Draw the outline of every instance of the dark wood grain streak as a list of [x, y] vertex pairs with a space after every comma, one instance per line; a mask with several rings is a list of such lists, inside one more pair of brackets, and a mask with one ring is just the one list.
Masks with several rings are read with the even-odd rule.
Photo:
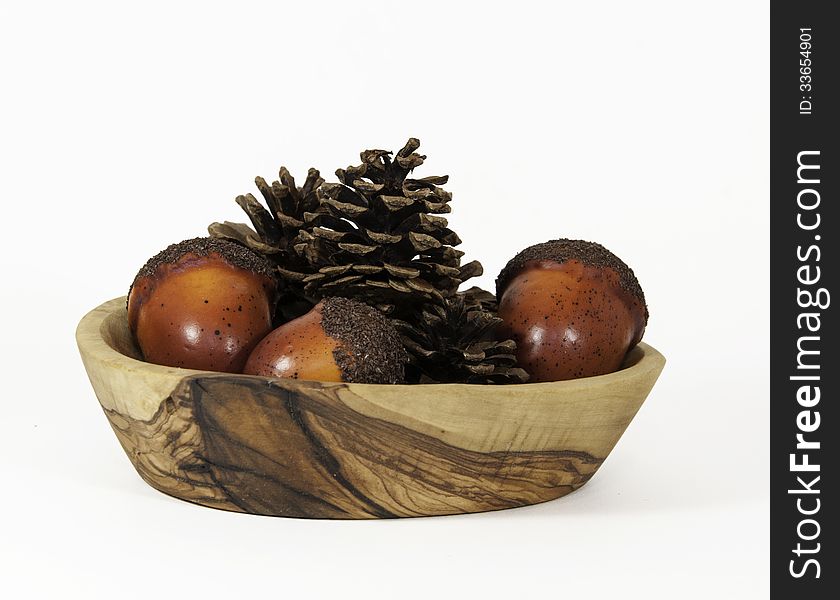
[[478, 452], [454, 446], [429, 435], [390, 422], [357, 413], [339, 399], [336, 387], [312, 386], [298, 390], [281, 387], [264, 380], [222, 376], [186, 377], [149, 421], [139, 421], [105, 410], [122, 444], [143, 479], [161, 491], [199, 504], [258, 514], [314, 518], [384, 518], [496, 510], [551, 500], [584, 485], [604, 460], [579, 451]]

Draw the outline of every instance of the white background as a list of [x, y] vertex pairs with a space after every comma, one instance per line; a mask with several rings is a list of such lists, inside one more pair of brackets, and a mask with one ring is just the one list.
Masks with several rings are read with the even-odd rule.
[[[11, 598], [291, 597], [442, 598], [552, 597], [623, 598], [758, 598], [768, 596], [768, 293], [769, 17], [764, 2], [426, 2], [337, 3], [1, 3], [0, 8], [0, 197], [2, 201], [0, 360], [3, 370], [0, 449], [0, 596]], [[398, 150], [408, 136], [419, 136], [428, 159], [418, 175], [451, 174], [452, 220], [469, 258], [483, 260], [486, 288], [509, 257], [527, 245], [562, 236], [598, 240], [631, 264], [645, 289], [652, 314], [645, 339], [669, 357], [666, 369], [642, 410], [595, 478], [577, 493], [544, 505], [484, 515], [382, 522], [317, 522], [231, 514], [182, 503], [151, 490], [137, 477], [102, 415], [75, 349], [74, 328], [85, 311], [124, 292], [145, 259], [173, 241], [201, 234], [212, 220], [245, 220], [232, 198], [254, 189], [253, 176], [274, 177], [281, 163], [303, 178], [310, 165], [327, 174], [358, 161], [358, 151], [372, 146]]]

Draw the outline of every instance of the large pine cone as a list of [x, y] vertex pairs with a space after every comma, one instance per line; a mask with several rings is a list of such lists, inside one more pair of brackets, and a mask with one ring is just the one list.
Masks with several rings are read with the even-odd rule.
[[461, 266], [462, 252], [453, 248], [462, 242], [447, 226], [447, 220], [439, 215], [450, 212], [451, 194], [439, 187], [447, 182], [448, 176], [408, 179], [412, 170], [423, 163], [425, 156], [416, 153], [420, 141], [412, 137], [392, 160], [390, 151], [368, 150], [361, 153], [362, 164], [335, 172], [341, 184], [323, 184], [319, 191], [320, 205], [315, 213], [303, 215], [309, 228], [301, 229], [296, 249], [316, 271], [303, 279], [307, 295], [314, 298], [332, 295], [356, 297], [381, 307], [415, 305], [429, 301], [440, 302], [454, 294], [463, 281], [482, 272], [481, 264], [476, 261]]

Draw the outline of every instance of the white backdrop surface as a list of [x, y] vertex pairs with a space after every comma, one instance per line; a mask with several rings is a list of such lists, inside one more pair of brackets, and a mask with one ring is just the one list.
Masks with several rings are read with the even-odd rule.
[[[645, 598], [760, 598], [768, 596], [769, 101], [768, 8], [763, 2], [313, 3], [3, 3], [0, 7], [0, 196], [2, 200], [0, 362], [3, 366], [0, 519], [0, 596], [7, 598], [255, 597], [259, 594], [365, 598], [486, 598], [563, 596]], [[328, 174], [358, 161], [358, 151], [372, 146], [397, 150], [409, 136], [419, 137], [428, 160], [418, 175], [449, 174], [454, 210], [450, 220], [469, 259], [480, 258], [487, 272], [478, 283], [492, 289], [494, 275], [516, 251], [557, 236], [599, 240], [633, 266], [646, 292], [652, 314], [645, 338], [670, 359], [663, 375], [636, 419], [595, 478], [577, 493], [544, 505], [483, 515], [382, 522], [318, 522], [229, 514], [183, 503], [149, 489], [134, 472], [101, 413], [76, 351], [73, 333], [80, 316], [104, 300], [123, 294], [144, 260], [173, 241], [197, 235], [213, 220], [245, 220], [232, 198], [253, 189], [253, 176], [274, 177], [281, 164], [302, 178], [310, 165]]]

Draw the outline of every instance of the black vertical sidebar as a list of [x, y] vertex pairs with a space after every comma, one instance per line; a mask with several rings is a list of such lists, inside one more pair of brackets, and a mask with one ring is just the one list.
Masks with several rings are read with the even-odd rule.
[[837, 531], [837, 499], [840, 477], [836, 467], [840, 453], [840, 428], [838, 418], [840, 366], [836, 351], [840, 337], [836, 314], [840, 306], [840, 291], [838, 287], [840, 219], [835, 206], [840, 202], [840, 161], [836, 112], [840, 110], [837, 81], [840, 76], [840, 22], [828, 14], [834, 3], [791, 1], [771, 2], [771, 383], [771, 556], [770, 573], [772, 598], [811, 599], [836, 598], [840, 584], [840, 538]]

